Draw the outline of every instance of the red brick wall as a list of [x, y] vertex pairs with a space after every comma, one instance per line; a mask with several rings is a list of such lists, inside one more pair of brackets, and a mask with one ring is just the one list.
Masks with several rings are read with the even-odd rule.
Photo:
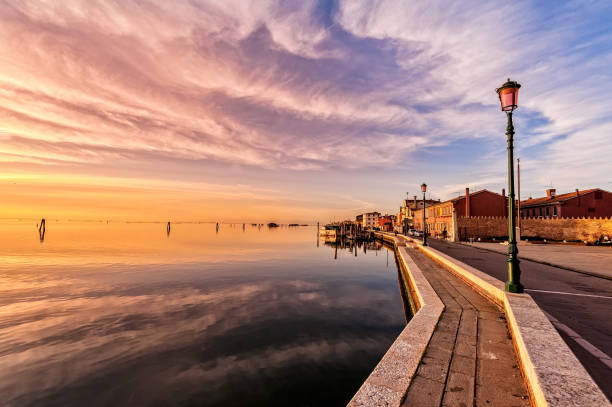
[[[577, 198], [571, 199], [560, 205], [560, 216], [567, 217], [607, 217], [612, 216], [612, 193], [605, 191], [599, 191], [602, 199], [595, 199], [597, 190]], [[589, 208], [593, 208], [591, 212], [589, 212]]]
[[[502, 217], [506, 215], [506, 210], [505, 208], [507, 204], [506, 198], [493, 192], [485, 191], [470, 196], [470, 210], [471, 216], [491, 216], [495, 217], [497, 216]], [[455, 203], [455, 209], [458, 217], [462, 217], [465, 216], [465, 198], [462, 198]]]
[[[564, 240], [571, 241], [578, 240], [582, 241], [593, 242], [603, 235], [612, 238], [612, 218], [539, 218], [521, 219], [521, 235], [522, 239], [536, 238], [560, 241]], [[471, 238], [478, 238], [507, 237], [508, 231], [507, 218], [499, 217], [458, 217], [456, 225], [459, 240], [465, 240]]]
[[468, 218], [464, 217], [457, 217], [456, 229], [457, 233], [457, 238], [462, 241], [472, 238], [481, 238], [485, 239], [495, 237], [503, 238], [508, 236], [508, 219], [504, 217], [472, 217]]
[[600, 236], [605, 235], [612, 239], [612, 218], [551, 218], [537, 219], [534, 218], [530, 219], [523, 219], [521, 222], [521, 234], [523, 238], [536, 237], [553, 240], [578, 240], [590, 242], [596, 241]]

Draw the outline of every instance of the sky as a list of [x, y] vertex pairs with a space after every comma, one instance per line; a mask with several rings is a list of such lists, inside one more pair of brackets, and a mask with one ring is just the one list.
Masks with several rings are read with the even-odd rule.
[[612, 190], [612, 104], [612, 1], [433, 1], [423, 2], [355, 0], [346, 1], [68, 0], [59, 1], [1, 0], [0, 13], [0, 218], [183, 220], [243, 222], [323, 222], [348, 218], [366, 211], [397, 212], [403, 198], [417, 195], [424, 181], [432, 198], [445, 200], [463, 193], [465, 188], [499, 191], [507, 186], [506, 120], [495, 91], [508, 77], [521, 83], [518, 109], [514, 112], [515, 156], [521, 158], [521, 198], [542, 196], [550, 186], [560, 193], [594, 187]]

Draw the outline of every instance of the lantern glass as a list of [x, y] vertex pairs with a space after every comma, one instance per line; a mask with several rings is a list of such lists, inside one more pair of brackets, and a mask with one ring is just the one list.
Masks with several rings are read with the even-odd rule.
[[500, 99], [501, 107], [502, 111], [511, 112], [518, 107], [518, 91], [521, 85], [516, 82], [512, 81], [509, 80], [501, 86], [503, 87], [496, 89]]
[[424, 183], [421, 185], [422, 192], [426, 192], [427, 185]]

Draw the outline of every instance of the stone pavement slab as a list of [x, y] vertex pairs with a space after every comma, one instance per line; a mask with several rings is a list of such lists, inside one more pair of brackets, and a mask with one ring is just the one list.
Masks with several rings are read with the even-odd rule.
[[419, 267], [444, 304], [444, 310], [406, 395], [403, 406], [529, 406], [528, 394], [517, 361], [512, 341], [510, 337], [503, 312], [455, 276], [421, 252], [411, 247], [405, 250]]

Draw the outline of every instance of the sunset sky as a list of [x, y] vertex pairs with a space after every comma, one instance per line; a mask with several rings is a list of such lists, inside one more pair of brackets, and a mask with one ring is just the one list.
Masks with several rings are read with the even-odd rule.
[[369, 210], [396, 212], [405, 195], [416, 195], [422, 181], [428, 183], [432, 198], [448, 199], [467, 188], [499, 191], [506, 186], [505, 118], [494, 90], [509, 77], [522, 83], [515, 119], [517, 157], [521, 158], [521, 197], [540, 196], [552, 184], [560, 193], [594, 186], [612, 191], [612, 5], [610, 1], [364, 1], [63, 0], [59, 1], [1, 0], [0, 11], [0, 218], [38, 218], [313, 222], [345, 218]]

